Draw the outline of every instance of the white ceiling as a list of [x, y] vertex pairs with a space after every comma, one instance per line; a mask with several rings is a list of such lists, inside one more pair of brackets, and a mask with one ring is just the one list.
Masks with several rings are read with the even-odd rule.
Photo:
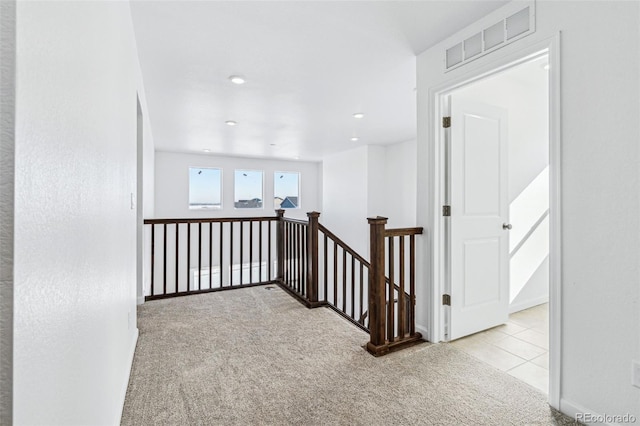
[[[319, 160], [325, 155], [365, 144], [390, 144], [414, 139], [416, 135], [415, 55], [503, 5], [505, 1], [151, 1], [133, 0], [131, 7], [156, 150], [204, 153], [205, 148], [214, 153], [231, 155]], [[248, 79], [243, 86], [234, 85], [227, 78], [239, 73]], [[354, 112], [364, 112], [365, 119], [352, 118]], [[237, 127], [226, 126], [226, 120], [238, 121]], [[349, 140], [355, 136], [360, 139], [356, 142]]]

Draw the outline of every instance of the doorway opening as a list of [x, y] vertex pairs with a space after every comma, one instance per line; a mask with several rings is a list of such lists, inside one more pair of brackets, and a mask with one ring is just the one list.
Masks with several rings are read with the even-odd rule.
[[[143, 171], [144, 163], [143, 158], [144, 154], [143, 149], [143, 114], [139, 97], [137, 94], [136, 137], [136, 191], [135, 196], [136, 222], [136, 290], [137, 304], [142, 304], [144, 300], [143, 279], [144, 275], [143, 270], [143, 259], [144, 241], [143, 234], [144, 230], [143, 219], [143, 190], [144, 186], [143, 177]], [[132, 200], [132, 209], [134, 206], [134, 200]]]
[[544, 392], [549, 393], [549, 348], [550, 216], [550, 109], [549, 52], [542, 51], [485, 77], [441, 93], [442, 115], [448, 117], [442, 137], [442, 200], [448, 211], [441, 221], [442, 233], [444, 293], [449, 303], [444, 313], [443, 338], [464, 351], [526, 382]]

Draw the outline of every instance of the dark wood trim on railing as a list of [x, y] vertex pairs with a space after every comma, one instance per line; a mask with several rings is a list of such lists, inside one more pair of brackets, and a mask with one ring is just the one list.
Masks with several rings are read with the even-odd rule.
[[[150, 282], [151, 287], [144, 299], [148, 300], [214, 291], [224, 288], [273, 283], [274, 279], [270, 272], [266, 276], [265, 271], [271, 271], [271, 265], [264, 265], [265, 261], [271, 263], [271, 223], [279, 220], [278, 216], [270, 217], [216, 218], [181, 219], [146, 219], [143, 224], [150, 227]], [[268, 242], [263, 236], [266, 224], [269, 235]], [[265, 252], [269, 254], [265, 260]], [[217, 272], [218, 278], [213, 279]], [[175, 237], [175, 243], [170, 241]]]
[[197, 294], [203, 294], [221, 291], [244, 288], [260, 286], [269, 285], [275, 285], [279, 284], [275, 279], [270, 281], [260, 282], [241, 285], [219, 287], [219, 288], [208, 289], [198, 290], [182, 291], [175, 293], [171, 293], [167, 294], [157, 295], [152, 298], [147, 297], [146, 300], [157, 300], [171, 298], [176, 297], [180, 297]]
[[307, 235], [307, 253], [308, 257], [307, 270], [307, 298], [311, 304], [318, 302], [318, 220], [320, 213], [315, 211], [307, 213], [308, 218]]
[[276, 277], [279, 282], [284, 282], [284, 262], [285, 258], [284, 253], [285, 246], [284, 221], [283, 222], [284, 214], [284, 209], [277, 209], [276, 212], [278, 222], [277, 223], [277, 241], [276, 245], [277, 257], [277, 273]]
[[368, 268], [370, 266], [368, 261], [361, 256], [347, 244], [333, 233], [321, 224], [319, 224], [318, 227], [319, 230], [335, 242], [348, 253]]
[[199, 223], [238, 222], [244, 222], [277, 221], [279, 216], [269, 216], [267, 217], [238, 217], [216, 218], [194, 218], [172, 219], [144, 219], [144, 224], [164, 224], [187, 223]]
[[419, 234], [423, 233], [423, 227], [415, 227], [413, 228], [403, 228], [385, 229], [385, 237], [403, 236], [407, 236]]
[[[375, 356], [383, 355], [390, 351], [398, 349], [413, 344], [421, 339], [421, 335], [415, 331], [415, 235], [422, 234], [423, 228], [407, 228], [385, 229], [387, 218], [382, 217], [368, 218], [370, 229], [370, 251], [371, 265], [369, 269], [369, 308], [368, 313], [369, 319], [370, 341], [367, 345], [367, 350]], [[409, 294], [406, 293], [406, 266], [405, 248], [407, 235], [409, 239]], [[398, 255], [396, 259], [396, 237], [398, 241]], [[385, 239], [389, 255], [385, 257]], [[363, 323], [367, 315], [362, 315], [359, 321]], [[385, 272], [385, 264], [388, 265], [388, 278]]]
[[367, 344], [367, 350], [374, 355], [378, 356], [386, 354], [389, 350], [385, 337], [385, 313], [386, 300], [385, 291], [384, 248], [385, 226], [388, 218], [380, 217], [368, 218], [368, 222], [370, 226], [370, 254], [371, 264], [369, 270], [369, 324], [370, 340]]

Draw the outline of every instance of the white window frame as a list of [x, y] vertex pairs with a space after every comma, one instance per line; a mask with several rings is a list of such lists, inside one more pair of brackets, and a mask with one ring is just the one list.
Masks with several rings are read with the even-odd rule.
[[[234, 209], [239, 210], [263, 210], [265, 207], [265, 198], [264, 196], [265, 192], [265, 181], [264, 177], [265, 175], [264, 170], [248, 169], [234, 169], [234, 188], [233, 203]], [[236, 199], [237, 177], [237, 172], [259, 172], [261, 175], [261, 207], [237, 207], [236, 204], [237, 200]]]
[[[223, 168], [219, 167], [203, 166], [189, 166], [188, 171], [188, 206], [189, 210], [197, 211], [204, 210], [222, 210], [224, 201], [223, 192], [224, 187], [223, 182], [224, 176], [223, 172]], [[219, 206], [212, 205], [210, 206], [200, 206], [192, 207], [191, 202], [190, 196], [191, 188], [191, 178], [190, 173], [191, 169], [207, 169], [218, 170], [220, 174], [219, 186], [220, 200]]]
[[[279, 174], [298, 174], [297, 195], [297, 206], [293, 208], [284, 208], [287, 210], [292, 210], [301, 209], [301, 172], [297, 171], [274, 171], [273, 178], [274, 178], [273, 187], [274, 195], [273, 193], [274, 207], [275, 209], [276, 185], [277, 180], [276, 177]], [[283, 207], [278, 207], [281, 208]]]

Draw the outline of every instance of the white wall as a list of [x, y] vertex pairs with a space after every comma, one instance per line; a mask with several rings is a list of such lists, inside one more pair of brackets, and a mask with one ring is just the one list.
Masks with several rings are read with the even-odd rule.
[[[515, 54], [527, 45], [545, 40], [561, 31], [561, 60], [562, 206], [562, 313], [561, 328], [562, 334], [560, 408], [571, 415], [581, 410], [607, 414], [630, 413], [640, 419], [640, 389], [631, 386], [631, 359], [640, 359], [640, 312], [639, 299], [640, 265], [638, 261], [640, 249], [640, 189], [638, 172], [640, 128], [639, 45], [640, 14], [638, 2], [537, 2], [536, 33], [448, 73], [442, 73], [443, 46], [437, 46], [418, 56], [418, 117], [434, 117], [434, 106], [429, 100], [429, 90], [480, 69], [486, 70], [496, 59]], [[432, 194], [433, 161], [427, 144], [431, 130], [426, 118], [418, 122], [418, 161], [425, 166], [418, 169], [418, 192]], [[418, 197], [418, 223], [428, 228], [432, 226], [434, 210], [427, 200]], [[430, 319], [425, 310], [429, 305], [429, 297], [421, 286], [419, 326], [426, 327]], [[424, 264], [429, 264], [432, 247], [428, 243], [420, 249]], [[419, 275], [421, 284], [428, 282], [429, 276]], [[611, 206], [615, 206], [615, 217], [611, 212]]]
[[325, 157], [322, 163], [322, 173], [323, 179], [322, 192], [323, 202], [320, 219], [323, 224], [360, 254], [368, 258], [368, 227], [366, 218], [368, 214], [368, 148], [364, 146]]
[[409, 141], [386, 146], [384, 155], [385, 177], [384, 193], [386, 210], [381, 214], [389, 218], [387, 227], [416, 227], [416, 198], [424, 195], [417, 194], [416, 187], [417, 162], [416, 157], [416, 140]]
[[385, 216], [389, 200], [386, 193], [386, 157], [386, 147], [378, 145], [367, 146], [367, 217]]
[[369, 227], [366, 218], [378, 216], [389, 217], [387, 227], [410, 227], [415, 226], [416, 181], [415, 140], [384, 146], [364, 146], [345, 151], [326, 157], [323, 161], [323, 210], [322, 223], [367, 259], [369, 256]]
[[[190, 154], [157, 151], [155, 155], [155, 218], [197, 218], [220, 217], [275, 216], [273, 180], [274, 173], [278, 171], [300, 172], [300, 209], [286, 209], [285, 217], [307, 219], [307, 212], [319, 210], [320, 206], [319, 198], [321, 181], [319, 176], [320, 164], [315, 162], [262, 159], [226, 156]], [[223, 183], [223, 205], [221, 209], [189, 210], [189, 180], [188, 171], [189, 167], [214, 167], [222, 169]], [[262, 209], [234, 209], [234, 173], [235, 169], [263, 170], [264, 201]]]
[[127, 2], [20, 2], [17, 9], [17, 68], [15, 242], [14, 424], [83, 425], [115, 424], [119, 422], [137, 335], [135, 261], [136, 212], [131, 209], [131, 193], [136, 191], [136, 92], [141, 90], [129, 6]]
[[14, 303], [13, 298], [14, 276], [13, 271], [14, 249], [14, 195], [15, 109], [16, 5], [15, 1], [2, 1], [0, 5], [0, 191], [0, 424], [11, 425], [12, 421], [13, 359], [13, 313]]

